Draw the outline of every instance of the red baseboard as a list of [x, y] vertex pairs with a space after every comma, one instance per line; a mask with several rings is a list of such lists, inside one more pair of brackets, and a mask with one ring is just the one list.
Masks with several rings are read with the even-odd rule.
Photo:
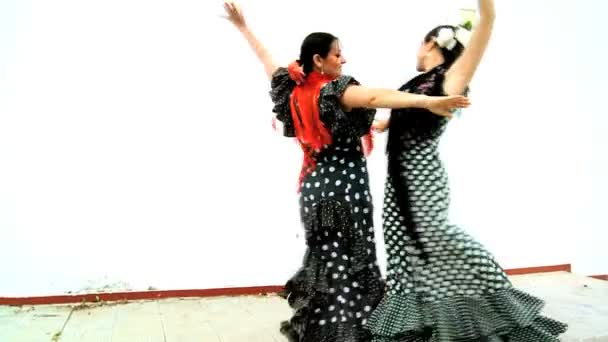
[[571, 272], [571, 264], [563, 264], [561, 265], [545, 266], [525, 268], [509, 269], [504, 271], [511, 276], [515, 275], [532, 274], [536, 273], [559, 272]]
[[[0, 305], [18, 306], [25, 305], [37, 305], [62, 304], [103, 301], [107, 302], [118, 301], [149, 300], [169, 298], [204, 297], [229, 296], [274, 294], [279, 292], [284, 288], [281, 286], [262, 286], [260, 287], [243, 287], [212, 289], [168, 290], [143, 291], [99, 293], [76, 295], [63, 295], [49, 296], [27, 297], [0, 297]], [[571, 264], [525, 268], [510, 269], [504, 271], [509, 275], [516, 275], [551, 272], [571, 272]]]
[[208, 289], [170, 290], [141, 291], [119, 292], [97, 293], [77, 295], [64, 295], [29, 297], [0, 297], [0, 305], [18, 306], [25, 305], [36, 305], [61, 304], [106, 301], [104, 302], [119, 301], [148, 300], [171, 298], [208, 297], [246, 295], [261, 295], [279, 293], [284, 288], [281, 286], [262, 286], [260, 287], [246, 287], [230, 288]]
[[608, 281], [608, 274], [604, 274], [606, 275], [595, 275], [589, 277], [594, 278], [596, 279]]

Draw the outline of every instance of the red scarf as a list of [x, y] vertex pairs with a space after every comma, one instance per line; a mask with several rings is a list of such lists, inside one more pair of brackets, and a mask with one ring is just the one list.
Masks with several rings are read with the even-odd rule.
[[[318, 72], [314, 71], [307, 75], [304, 81], [295, 87], [292, 93], [290, 103], [291, 112], [295, 130], [295, 134], [304, 154], [304, 158], [301, 172], [298, 184], [298, 192], [306, 174], [312, 172], [316, 166], [316, 160], [315, 155], [319, 152], [327, 145], [332, 144], [332, 138], [331, 134], [324, 125], [320, 118], [319, 109], [319, 97], [321, 88], [334, 79]], [[362, 142], [365, 155], [369, 155], [373, 147], [373, 140], [372, 131], [363, 137]], [[289, 72], [293, 79], [297, 72], [295, 64], [291, 64]]]
[[295, 87], [292, 93], [290, 104], [292, 117], [294, 124], [296, 137], [304, 153], [304, 157], [302, 169], [299, 180], [300, 187], [306, 174], [312, 172], [316, 166], [315, 154], [321, 151], [325, 145], [330, 145], [332, 141], [331, 133], [326, 128], [320, 119], [318, 102], [321, 88], [333, 79], [319, 72], [313, 71], [307, 75], [304, 83]]

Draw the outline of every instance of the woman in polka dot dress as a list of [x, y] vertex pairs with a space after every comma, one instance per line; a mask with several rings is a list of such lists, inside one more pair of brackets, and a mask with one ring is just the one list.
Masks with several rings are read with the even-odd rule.
[[307, 248], [302, 267], [286, 284], [284, 294], [294, 311], [293, 318], [282, 323], [281, 330], [291, 342], [359, 342], [370, 341], [371, 337], [363, 327], [368, 317], [383, 295], [384, 286], [376, 260], [372, 207], [366, 161], [363, 145], [370, 147], [369, 135], [375, 112], [375, 107], [398, 108], [420, 106], [441, 115], [450, 115], [450, 109], [468, 106], [468, 101], [464, 96], [434, 97], [408, 94], [394, 90], [363, 88], [353, 77], [341, 75], [341, 67], [344, 62], [337, 38], [327, 33], [312, 33], [302, 43], [299, 62], [292, 63], [288, 69], [276, 66], [269, 54], [248, 28], [239, 8], [232, 3], [225, 3], [227, 18], [240, 30], [264, 65], [271, 82], [271, 95], [277, 120], [282, 122], [284, 136], [296, 138], [302, 147], [305, 159], [300, 182], [301, 187], [300, 208], [306, 235]]
[[[503, 270], [485, 248], [460, 228], [448, 223], [449, 192], [447, 176], [438, 153], [438, 144], [448, 120], [419, 109], [392, 110], [390, 121], [376, 124], [381, 131], [390, 125], [388, 142], [389, 174], [386, 182], [383, 215], [383, 224], [387, 256], [387, 293], [368, 321], [367, 328], [373, 333], [375, 342], [471, 341], [555, 341], [559, 341], [558, 336], [567, 329], [564, 324], [540, 315], [543, 304], [541, 300], [513, 288]], [[480, 22], [470, 37], [466, 29], [440, 25], [426, 36], [418, 54], [418, 70], [424, 72], [399, 88], [405, 92], [430, 95], [464, 94], [489, 40], [494, 17], [493, 0], [480, 0]]]

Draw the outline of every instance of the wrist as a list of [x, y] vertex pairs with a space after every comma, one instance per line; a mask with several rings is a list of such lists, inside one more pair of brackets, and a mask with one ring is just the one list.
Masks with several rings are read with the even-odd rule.
[[243, 23], [244, 24], [236, 25], [236, 26], [239, 31], [244, 34], [249, 33], [249, 29], [247, 25]]
[[429, 96], [425, 95], [421, 95], [421, 97], [419, 101], [419, 106], [420, 108], [429, 109], [431, 106], [432, 102], [432, 98]]

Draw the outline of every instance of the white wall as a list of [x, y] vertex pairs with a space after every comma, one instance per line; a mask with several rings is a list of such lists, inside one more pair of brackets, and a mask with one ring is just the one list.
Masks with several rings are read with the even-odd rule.
[[[272, 133], [268, 83], [259, 64], [233, 28], [219, 18], [221, 2], [197, 1], [147, 1], [3, 0], [0, 9], [0, 296], [42, 295], [95, 289], [200, 288], [281, 284], [299, 267], [304, 246], [298, 214], [295, 186], [301, 160], [296, 144]], [[574, 17], [574, 1], [499, 1], [495, 37], [472, 88], [473, 107], [452, 124], [441, 146], [451, 175], [453, 219], [483, 241], [507, 268], [567, 263], [584, 273], [606, 273], [607, 252], [599, 250], [606, 238], [606, 223], [598, 188], [608, 190], [607, 183], [600, 178], [608, 160], [592, 158], [592, 151], [601, 151], [607, 140], [600, 135], [600, 113], [599, 98], [586, 95], [603, 85], [589, 74], [583, 79], [576, 73], [584, 62], [577, 52], [583, 33], [575, 26], [564, 25], [564, 16]], [[242, 1], [252, 27], [284, 64], [297, 57], [300, 41], [309, 31], [327, 30], [341, 37], [348, 64], [346, 70], [367, 85], [395, 88], [414, 74], [414, 54], [424, 33], [456, 9], [448, 0], [419, 3], [384, 0], [357, 4], [345, 1], [257, 1]], [[370, 162], [379, 240], [379, 259], [383, 259], [380, 215], [385, 168], [383, 136]], [[590, 35], [587, 53], [597, 47]], [[585, 6], [601, 6], [591, 0]]]
[[[587, 221], [586, 225], [575, 227], [576, 233], [582, 235], [581, 243], [577, 246], [576, 265], [578, 270], [591, 274], [606, 274], [608, 269], [608, 253], [605, 246], [608, 241], [608, 222], [607, 207], [608, 181], [605, 177], [608, 173], [608, 155], [606, 151], [608, 143], [606, 132], [608, 125], [608, 111], [605, 104], [606, 94], [606, 87], [605, 83], [608, 78], [608, 72], [605, 65], [608, 58], [608, 50], [605, 46], [603, 34], [605, 35], [605, 14], [608, 10], [608, 3], [595, 3], [591, 0], [587, 0], [582, 4], [576, 6], [576, 20], [572, 23], [578, 30], [576, 42], [579, 57], [576, 64], [576, 87], [579, 92], [577, 107], [577, 111], [572, 113], [570, 120], [580, 121], [586, 132], [591, 131], [587, 136], [580, 137], [586, 144], [583, 150], [577, 151], [585, 161], [585, 165], [590, 165], [585, 170], [585, 179], [574, 179], [582, 186], [590, 185], [590, 201], [584, 202], [586, 207], [581, 221]], [[582, 199], [572, 198], [574, 202]]]

